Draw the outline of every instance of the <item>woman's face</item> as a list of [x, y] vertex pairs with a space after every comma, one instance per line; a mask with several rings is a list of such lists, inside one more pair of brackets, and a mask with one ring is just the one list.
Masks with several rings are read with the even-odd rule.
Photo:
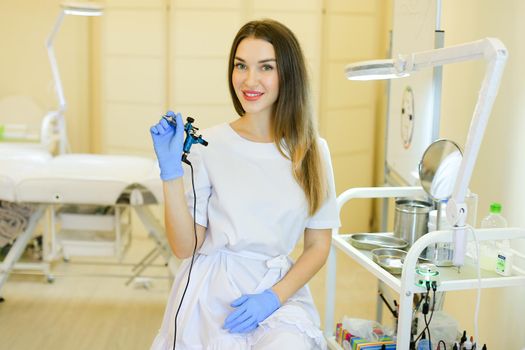
[[274, 48], [272, 44], [264, 40], [251, 37], [242, 40], [239, 44], [236, 51], [234, 61], [234, 66], [232, 76], [232, 83], [237, 96], [241, 104], [247, 115], [271, 115], [274, 104], [278, 97], [279, 91], [278, 75]]

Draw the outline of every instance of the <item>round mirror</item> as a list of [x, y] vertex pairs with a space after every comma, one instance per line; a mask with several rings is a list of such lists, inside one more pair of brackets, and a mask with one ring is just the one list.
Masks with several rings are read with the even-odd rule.
[[444, 139], [440, 139], [432, 143], [425, 151], [419, 164], [419, 176], [422, 187], [431, 198], [437, 201], [441, 201], [449, 199], [452, 195], [462, 159], [462, 153], [458, 145], [452, 141]]

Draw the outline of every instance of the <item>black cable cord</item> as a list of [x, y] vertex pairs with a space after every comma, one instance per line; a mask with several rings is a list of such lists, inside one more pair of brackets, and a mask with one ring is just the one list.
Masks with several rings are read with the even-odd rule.
[[425, 324], [425, 328], [427, 331], [428, 336], [429, 344], [433, 344], [431, 342], [431, 335], [429, 327], [430, 322], [427, 319], [427, 315], [424, 315]]
[[[414, 310], [412, 314], [412, 319], [415, 319], [415, 321], [416, 321], [411, 330], [411, 344], [414, 344], [414, 350], [415, 348], [415, 343], [414, 336], [416, 335], [417, 329], [417, 318], [416, 320], [415, 318], [417, 313], [417, 309], [418, 311], [424, 299], [424, 297], [419, 297], [414, 306]], [[419, 339], [419, 338], [420, 337], [416, 338]]]
[[423, 329], [419, 334], [414, 341], [414, 343], [418, 343], [417, 342], [422, 336], [425, 333], [426, 329], [426, 324], [425, 327]]
[[424, 298], [422, 297], [415, 303], [414, 307], [414, 311], [412, 315], [413, 319], [414, 318], [416, 313], [418, 312], [416, 311], [420, 308], [422, 301], [423, 303]]
[[174, 326], [174, 331], [173, 350], [175, 350], [177, 333], [177, 318], [185, 295], [189, 284], [193, 265], [197, 246], [196, 220], [196, 194], [194, 182], [194, 174], [192, 164], [188, 160], [184, 161], [190, 166], [191, 172], [192, 184], [194, 204], [193, 209], [194, 234], [195, 242], [189, 269], [187, 281], [178, 307], [175, 315]]
[[[393, 308], [391, 306], [384, 296], [383, 293], [379, 292], [379, 295], [382, 300], [385, 304], [391, 313], [392, 313], [393, 317], [397, 319], [398, 315], [397, 310], [396, 310]], [[397, 307], [397, 303], [396, 300], [394, 300], [394, 303]]]
[[[422, 335], [426, 332], [428, 332], [428, 335], [429, 343], [431, 343], [431, 338], [429, 326], [432, 320], [436, 302], [436, 293], [437, 285], [433, 282], [432, 282], [433, 300], [432, 307], [429, 319], [427, 322], [427, 317], [425, 312], [424, 311], [424, 316], [425, 326], [414, 342], [417, 342]], [[427, 285], [427, 292], [425, 297], [426, 301], [425, 300], [426, 304], [428, 302], [428, 298], [430, 291], [430, 285], [431, 284]], [[425, 309], [425, 304], [424, 307]]]
[[[429, 327], [430, 322], [431, 321], [427, 320], [427, 314], [424, 314], [424, 316], [425, 328], [423, 331], [424, 333], [426, 328], [427, 331], [429, 344], [431, 344], [431, 335]], [[430, 293], [430, 291], [427, 291], [427, 298], [426, 302], [428, 306], [428, 297]], [[431, 316], [433, 315], [433, 309], [432, 307]], [[435, 292], [433, 300], [435, 301]], [[428, 313], [428, 310], [427, 311]]]
[[441, 350], [441, 347], [440, 349], [441, 344], [443, 345], [443, 349], [442, 350], [446, 350], [447, 349], [446, 344], [444, 340], [440, 340], [438, 343], [438, 349]]
[[432, 308], [428, 322], [428, 323], [426, 326], [428, 333], [428, 338], [431, 345], [431, 338], [429, 326], [432, 320], [435, 308], [436, 300], [436, 291], [437, 287], [435, 284], [435, 282], [432, 282], [433, 299]]

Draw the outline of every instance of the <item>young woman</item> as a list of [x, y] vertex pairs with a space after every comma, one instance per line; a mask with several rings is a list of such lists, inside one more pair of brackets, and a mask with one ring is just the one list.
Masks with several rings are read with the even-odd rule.
[[[152, 349], [314, 349], [323, 349], [327, 347], [319, 327], [319, 317], [306, 284], [324, 264], [329, 251], [332, 228], [339, 226], [330, 156], [326, 142], [318, 137], [310, 109], [307, 73], [303, 55], [297, 39], [287, 27], [273, 20], [251, 21], [239, 30], [231, 48], [228, 71], [229, 88], [239, 119], [204, 130], [203, 136], [209, 143], [208, 147], [195, 146], [189, 156], [193, 169], [183, 169], [181, 163], [183, 135], [181, 114], [174, 115], [178, 126], [174, 127], [163, 119], [150, 129], [159, 162], [164, 186], [166, 233], [173, 252], [178, 258], [186, 258], [176, 276], [161, 328], [153, 344]], [[288, 257], [301, 237], [304, 237], [304, 250], [294, 263]], [[192, 171], [194, 175], [195, 199], [192, 186]], [[193, 263], [191, 258], [195, 247], [196, 253]], [[190, 281], [185, 292], [187, 279], [190, 272]], [[197, 235], [197, 243], [194, 238], [194, 227]]]

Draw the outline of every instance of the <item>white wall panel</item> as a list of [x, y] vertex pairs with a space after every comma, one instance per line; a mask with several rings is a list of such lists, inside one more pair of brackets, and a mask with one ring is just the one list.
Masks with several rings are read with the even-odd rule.
[[227, 56], [232, 42], [235, 35], [242, 23], [240, 19], [239, 14], [234, 11], [222, 11], [218, 12], [206, 11], [179, 11], [174, 9], [173, 20], [170, 24], [172, 28], [171, 40], [172, 50], [172, 55], [179, 57], [180, 56]]
[[279, 0], [269, 0], [259, 1], [255, 0], [253, 3], [253, 8], [255, 11], [260, 10], [278, 10], [283, 12], [292, 11], [297, 13], [307, 11], [319, 11], [321, 4], [321, 0], [285, 0], [287, 1]]
[[[380, 1], [338, 0], [326, 0], [323, 21], [323, 39], [321, 106], [321, 129], [331, 147], [335, 174], [337, 191], [340, 193], [349, 188], [374, 186], [375, 131], [377, 115], [377, 82], [351, 82], [345, 79], [344, 68], [348, 63], [359, 60], [382, 58], [384, 53], [380, 51], [382, 41], [386, 33], [382, 33], [382, 11], [379, 6]], [[370, 228], [372, 200], [352, 202], [343, 209], [341, 217], [343, 228], [347, 232], [368, 232]]]
[[166, 8], [166, 0], [146, 0], [148, 1], [142, 0], [105, 0], [106, 7], [109, 8], [118, 7], [133, 8], [140, 7], [145, 8], [143, 7], [150, 8]]
[[307, 65], [308, 73], [310, 81], [310, 86], [312, 102], [312, 107], [314, 115], [317, 119], [318, 122], [320, 117], [321, 93], [321, 82], [322, 80], [320, 70], [321, 72], [320, 65], [321, 64], [319, 60], [312, 60], [307, 57]]
[[[341, 216], [348, 219], [343, 221], [339, 233], [366, 233], [371, 231], [369, 230], [370, 224], [370, 213], [372, 209], [372, 199], [359, 199], [342, 207]], [[360, 172], [358, 168], [347, 169], [347, 171]], [[350, 159], [348, 163], [354, 163], [359, 161]], [[349, 179], [348, 183], [352, 184], [356, 184], [356, 182]], [[352, 185], [352, 187], [360, 187], [358, 186]]]
[[328, 108], [338, 108], [359, 105], [368, 104], [370, 105], [374, 103], [377, 97], [377, 86], [376, 82], [370, 81], [351, 81], [347, 80], [344, 74], [344, 68], [347, 64], [343, 62], [331, 62], [326, 65], [325, 70], [326, 78], [331, 82], [326, 87], [325, 103]]
[[[106, 11], [103, 17], [101, 67], [102, 73], [100, 97], [101, 110], [100, 131], [102, 144], [98, 149], [104, 153], [112, 153], [151, 154], [150, 136], [147, 132], [149, 128], [158, 118], [167, 104], [167, 49], [166, 44], [168, 35], [167, 26], [167, 0], [142, 1], [136, 0], [106, 0]], [[126, 132], [121, 132], [124, 124]]]
[[[385, 6], [388, 4], [382, 0], [329, 0], [331, 1], [327, 1], [327, 10], [330, 11], [346, 12], [361, 13], [366, 13], [371, 14], [375, 16], [378, 12], [378, 6]], [[379, 5], [377, 2], [379, 1]]]
[[378, 58], [378, 45], [379, 29], [377, 25], [377, 20], [375, 16], [354, 16], [343, 14], [331, 14], [327, 23], [327, 55], [332, 59], [340, 59], [347, 60], [349, 59]]
[[[370, 187], [373, 176], [373, 157], [369, 152], [352, 154], [333, 157], [333, 166], [336, 179], [336, 190], [338, 194], [350, 188], [359, 187]], [[344, 206], [341, 213], [342, 223], [341, 233], [356, 232], [369, 232], [372, 202], [369, 198], [365, 200], [356, 200]]]
[[107, 118], [104, 130], [107, 141], [107, 147], [112, 148], [129, 149], [130, 151], [143, 150], [150, 150], [153, 157], [153, 152], [149, 128], [159, 120], [163, 112], [162, 107], [158, 105], [148, 105], [140, 104], [136, 105], [116, 103], [108, 103], [106, 108], [107, 114], [112, 118]]
[[137, 57], [113, 57], [109, 56], [106, 61], [106, 68], [104, 72], [106, 77], [105, 82], [106, 100], [111, 101], [128, 102], [132, 104], [141, 103], [152, 103], [157, 104], [162, 103], [165, 99], [165, 68], [162, 60], [157, 58]]
[[170, 80], [173, 85], [172, 92], [172, 101], [178, 104], [223, 104], [230, 100], [227, 82], [227, 59], [213, 59], [201, 58], [187, 59], [178, 58], [172, 65], [172, 75]]
[[279, 21], [291, 29], [298, 39], [303, 50], [305, 56], [310, 59], [318, 59], [320, 57], [321, 37], [321, 17], [319, 12], [295, 13], [290, 13], [275, 11], [256, 11], [254, 14], [254, 19], [269, 18]]
[[[357, 153], [349, 154], [336, 157], [333, 162], [334, 170], [335, 174], [345, 174], [345, 176], [339, 176], [337, 186], [338, 194], [350, 188], [359, 187], [369, 187], [373, 176], [373, 158], [369, 152], [359, 152]], [[368, 217], [371, 215], [368, 211]]]
[[164, 28], [164, 18], [165, 14], [163, 10], [148, 10], [141, 11], [139, 15], [134, 11], [129, 10], [115, 11], [108, 10], [105, 15], [106, 19], [105, 50], [108, 55], [120, 54], [121, 55], [158, 55], [165, 50], [165, 46], [166, 34], [163, 32]]
[[373, 156], [374, 140], [370, 132], [374, 130], [375, 124], [375, 109], [365, 106], [366, 107], [327, 111], [324, 116], [330, 122], [326, 124], [324, 136], [330, 140], [330, 146], [332, 155], [340, 155], [358, 152], [365, 152]]
[[241, 0], [223, 0], [219, 1], [215, 0], [177, 0], [173, 2], [173, 6], [171, 7], [175, 9], [182, 8], [202, 9], [206, 11], [211, 8], [222, 9], [238, 9], [242, 7], [245, 1]]

